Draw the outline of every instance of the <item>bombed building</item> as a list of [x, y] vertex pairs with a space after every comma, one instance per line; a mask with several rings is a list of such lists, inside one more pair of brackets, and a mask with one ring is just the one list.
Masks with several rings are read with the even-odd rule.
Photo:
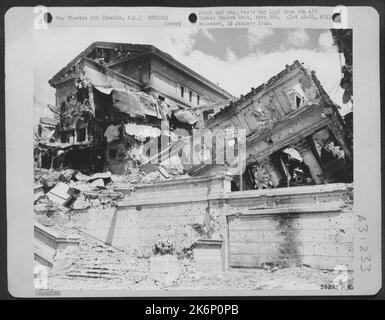
[[107, 169], [114, 173], [124, 173], [126, 168], [132, 166], [134, 162], [140, 162], [146, 155], [142, 154], [143, 142], [163, 136], [167, 140], [170, 136], [170, 131], [180, 127], [190, 131], [203, 115], [199, 106], [226, 100], [232, 97], [229, 93], [180, 63], [167, 54], [152, 46], [108, 43], [93, 43], [52, 78], [49, 82], [56, 91], [56, 104], [50, 107], [58, 123], [55, 133], [49, 140], [43, 139], [40, 144], [40, 166], [47, 168], [60, 168], [69, 167], [79, 169], [87, 168], [95, 172]]
[[[315, 74], [296, 61], [258, 88], [252, 88], [250, 92], [238, 99], [225, 104], [222, 110], [205, 122], [205, 126], [214, 131], [218, 129], [226, 131], [234, 131], [238, 128], [244, 128], [246, 132], [246, 169], [233, 187], [238, 190], [273, 187], [283, 187], [340, 182], [352, 182], [352, 134], [339, 113], [338, 108], [330, 99], [322, 87]], [[191, 175], [206, 175], [218, 169], [214, 162], [211, 166], [200, 164], [191, 169]]]
[[[35, 148], [36, 171], [47, 169], [51, 172], [58, 172], [56, 185], [46, 176], [37, 178], [35, 210], [37, 223], [52, 225], [50, 218], [58, 208], [66, 214], [60, 218], [64, 226], [87, 234], [108, 246], [121, 249], [129, 255], [145, 259], [163, 253], [192, 258], [197, 269], [227, 270], [242, 267], [308, 265], [315, 268], [331, 269], [340, 264], [351, 270], [353, 261], [352, 216], [353, 148], [351, 130], [339, 112], [339, 107], [328, 96], [314, 72], [298, 61], [284, 67], [280, 73], [240, 97], [235, 97], [153, 46], [99, 42], [91, 45], [48, 81], [56, 90], [56, 103], [50, 107], [54, 115], [54, 120], [42, 119], [39, 125], [39, 140]], [[36, 224], [36, 259], [52, 267], [56, 263], [44, 237], [48, 231]]]

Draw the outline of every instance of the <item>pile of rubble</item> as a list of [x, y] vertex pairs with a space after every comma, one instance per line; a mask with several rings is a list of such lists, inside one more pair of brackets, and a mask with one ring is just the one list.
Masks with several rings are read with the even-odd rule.
[[34, 190], [35, 197], [34, 201], [35, 207], [35, 212], [52, 212], [59, 211], [67, 213], [73, 209], [83, 209], [91, 206], [106, 205], [113, 205], [123, 196], [119, 193], [114, 191], [110, 186], [112, 182], [111, 178], [112, 176], [110, 172], [96, 173], [91, 176], [88, 176], [74, 170], [69, 169], [59, 172], [53, 170], [41, 169], [35, 169], [35, 186]]
[[[71, 169], [56, 171], [51, 169], [35, 168], [34, 197], [34, 209], [35, 213], [50, 216], [56, 212], [66, 214], [73, 210], [80, 210], [89, 208], [102, 206], [103, 208], [117, 205], [117, 202], [128, 196], [137, 189], [138, 184], [147, 184], [169, 179], [174, 179], [186, 176], [180, 171], [152, 164], [148, 164], [131, 171], [130, 175], [114, 175], [109, 172], [103, 172], [86, 175], [78, 171]], [[131, 191], [123, 193], [119, 191], [122, 188]]]

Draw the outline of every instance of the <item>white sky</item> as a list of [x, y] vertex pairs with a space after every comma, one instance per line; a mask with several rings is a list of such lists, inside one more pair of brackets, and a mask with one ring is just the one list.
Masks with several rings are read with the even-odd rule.
[[251, 87], [256, 87], [284, 68], [286, 64], [291, 64], [295, 60], [299, 60], [315, 71], [324, 88], [335, 102], [342, 107], [341, 114], [351, 111], [351, 105], [342, 105], [342, 98], [343, 90], [338, 86], [341, 77], [339, 56], [335, 47], [332, 43], [330, 30], [304, 29], [266, 29], [262, 28], [229, 30], [225, 29], [202, 29], [186, 28], [182, 29], [124, 28], [50, 28], [46, 30], [36, 30], [34, 36], [34, 93], [34, 102], [35, 122], [41, 115], [49, 115], [45, 104], [55, 104], [54, 89], [49, 86], [48, 80], [71, 60], [93, 42], [98, 41], [105, 41], [144, 44], [151, 44], [170, 54], [179, 61], [225, 89], [235, 96], [247, 93]]

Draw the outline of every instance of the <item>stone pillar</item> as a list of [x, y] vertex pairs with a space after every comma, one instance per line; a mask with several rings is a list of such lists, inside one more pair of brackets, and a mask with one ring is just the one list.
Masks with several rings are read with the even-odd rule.
[[308, 166], [311, 176], [315, 184], [324, 184], [324, 175], [323, 170], [313, 150], [313, 142], [311, 138], [307, 138], [291, 146], [299, 152], [302, 158], [304, 163]]

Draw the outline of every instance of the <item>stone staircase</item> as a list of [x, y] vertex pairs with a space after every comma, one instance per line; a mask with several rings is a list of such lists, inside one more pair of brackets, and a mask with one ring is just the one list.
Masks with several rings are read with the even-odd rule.
[[83, 241], [79, 247], [79, 249], [70, 266], [65, 275], [72, 277], [95, 278], [113, 279], [121, 277], [124, 272], [123, 267], [124, 263], [123, 258], [124, 253], [120, 252], [116, 249], [110, 247], [99, 242], [87, 239], [87, 241]]
[[81, 239], [78, 250], [71, 255], [66, 257], [65, 262], [54, 271], [55, 275], [64, 278], [79, 279], [120, 280], [124, 280], [130, 278], [129, 280], [141, 279], [144, 277], [146, 270], [144, 263], [132, 258], [123, 251], [106, 244], [83, 233], [79, 232]]

